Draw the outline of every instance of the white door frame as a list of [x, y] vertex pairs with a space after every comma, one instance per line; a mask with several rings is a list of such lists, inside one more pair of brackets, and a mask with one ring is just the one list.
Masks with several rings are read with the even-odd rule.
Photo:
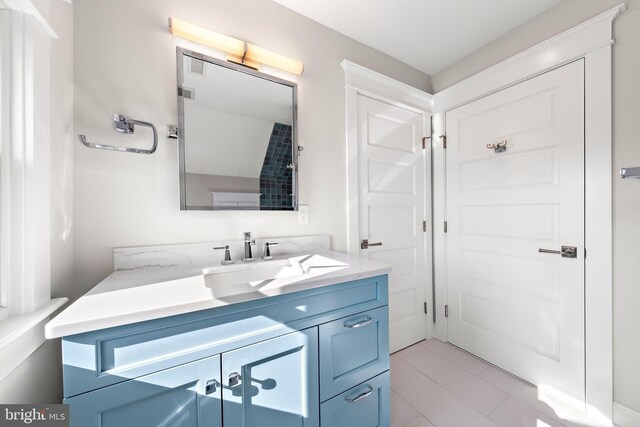
[[[359, 190], [358, 167], [358, 137], [357, 133], [358, 123], [357, 98], [359, 94], [393, 105], [410, 110], [422, 115], [424, 130], [431, 117], [433, 96], [425, 92], [344, 59], [341, 64], [345, 72], [346, 126], [347, 164], [347, 234], [348, 251], [351, 254], [358, 255], [360, 250], [359, 219]], [[429, 316], [427, 320], [427, 338], [433, 337], [433, 324], [430, 320], [433, 307], [432, 288], [426, 288], [425, 293]], [[431, 185], [430, 181], [425, 187], [425, 202], [429, 204]], [[431, 257], [430, 248], [426, 248], [426, 256]], [[430, 174], [425, 174], [425, 178], [430, 177]], [[431, 165], [424, 165], [430, 168]]]
[[[433, 96], [434, 125], [433, 134], [439, 136], [444, 134], [444, 112], [581, 58], [585, 58], [585, 247], [588, 255], [585, 261], [585, 288], [586, 402], [585, 409], [588, 415], [604, 424], [611, 424], [613, 412], [612, 224], [612, 70], [613, 20], [626, 9], [622, 4], [440, 92]], [[447, 342], [447, 330], [443, 307], [447, 302], [446, 244], [444, 225], [446, 218], [446, 186], [445, 151], [442, 138], [433, 140], [434, 269], [435, 273], [436, 315], [435, 336]]]

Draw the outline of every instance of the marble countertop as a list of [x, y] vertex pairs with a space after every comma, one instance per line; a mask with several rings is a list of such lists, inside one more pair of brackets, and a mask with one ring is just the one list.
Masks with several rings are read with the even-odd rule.
[[[281, 260], [287, 258], [297, 262], [301, 260], [313, 267], [311, 273], [275, 280], [253, 291], [225, 297], [216, 296], [211, 284], [203, 274], [203, 268], [220, 267], [218, 263], [179, 265], [155, 265], [149, 264], [128, 269], [117, 270], [62, 312], [45, 326], [45, 336], [50, 339], [166, 317], [305, 290], [390, 273], [390, 267], [374, 261], [333, 251], [324, 250], [295, 254], [280, 255]], [[254, 269], [261, 266], [256, 263]]]

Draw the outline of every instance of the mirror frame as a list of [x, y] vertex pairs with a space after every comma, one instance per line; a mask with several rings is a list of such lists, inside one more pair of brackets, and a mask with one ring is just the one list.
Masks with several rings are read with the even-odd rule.
[[244, 209], [212, 209], [212, 211], [250, 211], [285, 212], [298, 211], [298, 159], [299, 153], [297, 137], [298, 133], [297, 124], [298, 94], [297, 83], [266, 74], [245, 66], [205, 55], [182, 47], [176, 47], [177, 82], [178, 114], [178, 150], [180, 197], [180, 211], [208, 211], [204, 209], [193, 209], [186, 205], [185, 153], [184, 98], [180, 93], [182, 87], [184, 75], [183, 58], [187, 56], [201, 60], [258, 78], [291, 87], [293, 91], [292, 108], [292, 160], [294, 167], [292, 173], [292, 210], [261, 209], [260, 207]]

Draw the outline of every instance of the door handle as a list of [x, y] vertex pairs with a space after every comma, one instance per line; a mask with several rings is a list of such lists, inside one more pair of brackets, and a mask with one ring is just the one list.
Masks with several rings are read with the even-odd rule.
[[361, 242], [361, 249], [366, 249], [371, 246], [382, 246], [382, 242], [370, 243], [369, 243], [368, 239], [362, 239]]
[[558, 254], [565, 258], [577, 258], [577, 247], [567, 246], [563, 246], [562, 245], [561, 250], [553, 250], [549, 249], [539, 248], [537, 252], [541, 253]]

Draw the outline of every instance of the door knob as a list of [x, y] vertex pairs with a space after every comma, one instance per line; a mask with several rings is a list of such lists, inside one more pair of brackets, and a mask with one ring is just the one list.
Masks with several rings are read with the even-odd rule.
[[361, 249], [366, 249], [371, 246], [382, 246], [382, 242], [370, 243], [369, 243], [368, 239], [362, 239], [361, 242]]
[[558, 254], [566, 258], [577, 258], [577, 249], [576, 247], [568, 246], [563, 246], [562, 245], [561, 250], [553, 250], [549, 249], [539, 248], [537, 252], [541, 253]]

